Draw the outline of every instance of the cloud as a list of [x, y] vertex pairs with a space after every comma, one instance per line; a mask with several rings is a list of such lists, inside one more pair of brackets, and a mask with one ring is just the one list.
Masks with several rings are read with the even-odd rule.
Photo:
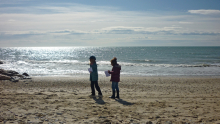
[[58, 30], [41, 30], [17, 31], [0, 31], [1, 34], [8, 35], [28, 35], [26, 34], [33, 35], [45, 35], [49, 34], [62, 35], [74, 35], [91, 34], [152, 34], [167, 33], [174, 32], [182, 28], [183, 27], [162, 27], [164, 28], [150, 27], [147, 28], [143, 27], [135, 27], [117, 26], [112, 26], [114, 27], [109, 27], [93, 30], [85, 30], [87, 31], [79, 30], [70, 29]]
[[177, 30], [181, 29], [183, 27], [162, 27], [164, 28], [150, 27], [147, 28], [143, 27], [127, 27], [121, 26], [118, 26], [114, 27], [110, 27], [104, 28], [98, 31], [95, 32], [99, 33], [98, 32], [102, 34], [104, 33], [105, 34], [154, 34], [152, 35], [161, 34], [172, 34]]
[[60, 30], [52, 31], [48, 31], [47, 34], [63, 34], [74, 35], [78, 35], [85, 34], [89, 33], [89, 32], [77, 30], [71, 30], [67, 29], [65, 30]]
[[194, 14], [201, 14], [205, 15], [212, 14], [220, 14], [220, 10], [207, 10], [202, 9], [198, 10], [188, 10], [189, 13]]
[[[158, 28], [156, 27], [147, 27], [149, 28], [141, 27], [130, 27], [120, 26], [116, 26], [114, 27], [107, 27], [105, 28], [87, 31], [77, 30], [72, 30], [68, 29], [62, 30], [54, 30], [42, 31], [38, 30], [30, 31], [4, 31], [6, 32], [1, 31], [0, 34], [1, 36], [5, 35], [6, 36], [16, 36], [21, 35], [25, 36], [38, 35], [54, 35], [58, 36], [59, 35], [96, 35], [94, 34], [100, 35], [117, 34], [144, 35], [220, 35], [220, 32], [208, 31], [200, 31], [196, 30], [192, 31], [183, 30], [182, 27], [175, 27], [177, 26], [169, 27]], [[133, 38], [136, 39], [138, 39], [138, 37]], [[145, 38], [147, 37], [145, 36], [144, 36]], [[87, 37], [86, 39], [88, 39]], [[132, 39], [131, 37], [130, 39]]]
[[[46, 44], [50, 45], [52, 41], [59, 46], [59, 44], [64, 45], [73, 45], [77, 44], [84, 45], [108, 45], [119, 42], [124, 43], [121, 45], [126, 45], [127, 42], [131, 42], [149, 40], [167, 41], [172, 40], [182, 40], [188, 41], [194, 39], [201, 39], [201, 35], [205, 39], [218, 39], [220, 30], [218, 28], [220, 17], [211, 18], [208, 16], [197, 16], [175, 12], [153, 11], [137, 11], [121, 10], [124, 8], [120, 8], [108, 6], [94, 6], [71, 3], [70, 4], [64, 3], [60, 3], [39, 4], [32, 4], [27, 6], [23, 4], [19, 5], [2, 5], [0, 9], [0, 46], [4, 46], [5, 42], [9, 45], [19, 41], [24, 42], [33, 41], [34, 44], [37, 41], [35, 45], [40, 42], [39, 46]], [[204, 14], [199, 10], [189, 10], [189, 13], [196, 14]], [[214, 12], [210, 12], [210, 10], [203, 10], [207, 13], [219, 13], [219, 9]]]
[[[17, 13], [24, 14], [30, 13], [33, 14], [64, 14], [76, 12], [103, 12], [103, 13], [112, 11], [116, 11], [119, 9], [115, 7], [101, 6], [93, 6], [80, 4], [72, 3], [52, 3], [48, 2], [50, 3], [44, 5], [40, 4], [33, 5], [31, 4], [19, 4], [19, 2], [13, 2], [17, 4], [14, 5], [6, 6], [3, 5], [7, 2], [3, 3], [0, 2], [0, 7], [1, 5], [0, 12], [1, 13], [8, 13], [13, 14]], [[9, 3], [12, 4], [14, 3]]]
[[192, 32], [180, 33], [182, 35], [220, 35], [220, 32], [209, 32], [199, 31], [196, 31]]
[[0, 35], [6, 35], [10, 36], [15, 35], [77, 35], [90, 33], [92, 32], [88, 32], [77, 30], [72, 30], [67, 29], [63, 30], [58, 30], [50, 31], [52, 30], [46, 31], [36, 31], [38, 30], [32, 31], [10, 31], [0, 32]]

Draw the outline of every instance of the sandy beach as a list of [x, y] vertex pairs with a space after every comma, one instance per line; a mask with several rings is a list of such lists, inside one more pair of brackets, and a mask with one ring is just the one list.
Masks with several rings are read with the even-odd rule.
[[28, 123], [35, 124], [60, 124], [64, 123], [68, 124], [79, 123], [85, 124], [100, 123], [122, 123], [159, 124], [189, 124], [196, 123], [194, 124], [220, 123], [220, 77], [121, 77], [121, 81], [119, 84], [121, 99], [116, 99], [116, 100], [108, 98], [111, 94], [111, 83], [107, 77], [99, 77], [99, 85], [103, 93], [103, 97], [88, 97], [91, 93], [90, 84], [88, 77], [34, 77], [31, 79], [21, 80], [15, 83], [8, 81], [0, 81], [0, 124], [6, 123], [5, 124], [13, 123], [18, 124], [24, 124]]

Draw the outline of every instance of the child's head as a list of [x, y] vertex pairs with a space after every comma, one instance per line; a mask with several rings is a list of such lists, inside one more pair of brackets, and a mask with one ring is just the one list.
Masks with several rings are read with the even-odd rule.
[[112, 66], [117, 65], [117, 58], [115, 57], [110, 61]]
[[94, 56], [90, 56], [89, 60], [90, 58], [90, 63], [94, 63], [96, 59], [96, 57]]

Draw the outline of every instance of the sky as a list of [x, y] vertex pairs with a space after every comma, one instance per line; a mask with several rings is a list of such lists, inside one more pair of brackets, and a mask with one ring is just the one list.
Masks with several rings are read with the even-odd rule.
[[0, 47], [47, 47], [51, 46], [56, 47], [60, 46], [64, 47], [69, 46], [220, 46], [220, 0], [61, 0], [0, 0]]

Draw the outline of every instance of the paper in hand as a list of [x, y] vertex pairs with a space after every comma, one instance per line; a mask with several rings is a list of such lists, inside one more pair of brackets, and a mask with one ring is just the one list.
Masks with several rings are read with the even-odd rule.
[[107, 77], [111, 75], [107, 72], [109, 71], [105, 71], [106, 78]]
[[88, 70], [89, 72], [93, 72], [92, 68], [88, 68]]

